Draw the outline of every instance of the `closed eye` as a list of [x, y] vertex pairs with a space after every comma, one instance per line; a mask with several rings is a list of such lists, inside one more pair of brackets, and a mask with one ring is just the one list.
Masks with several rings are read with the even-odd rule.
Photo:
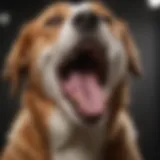
[[101, 19], [107, 23], [110, 24], [112, 24], [113, 20], [111, 16], [101, 16]]
[[64, 17], [60, 15], [59, 15], [52, 17], [47, 20], [46, 25], [49, 26], [56, 26], [62, 24], [64, 20]]

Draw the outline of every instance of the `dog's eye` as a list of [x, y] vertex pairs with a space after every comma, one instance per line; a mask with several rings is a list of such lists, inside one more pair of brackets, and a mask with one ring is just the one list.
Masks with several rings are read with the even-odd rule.
[[54, 26], [52, 25], [56, 26], [54, 25], [60, 25], [64, 20], [64, 18], [60, 15], [56, 16], [55, 16], [47, 20], [46, 25], [49, 26]]
[[113, 22], [112, 17], [108, 16], [102, 16], [101, 19], [107, 23], [110, 24], [112, 24], [112, 20]]

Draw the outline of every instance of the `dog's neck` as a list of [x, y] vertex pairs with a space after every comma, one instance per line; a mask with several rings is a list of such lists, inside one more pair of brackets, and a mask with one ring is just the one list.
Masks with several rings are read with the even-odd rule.
[[92, 160], [97, 159], [100, 155], [100, 151], [102, 147], [104, 140], [105, 136], [106, 138], [105, 126], [103, 127], [93, 127], [93, 128], [81, 126], [71, 122], [70, 120], [66, 118], [61, 110], [57, 107], [56, 107], [54, 112], [52, 116], [50, 116], [49, 124], [50, 134], [51, 150], [53, 157], [53, 159], [62, 160], [64, 159], [69, 160], [75, 159], [80, 160]]
[[72, 159], [79, 155], [70, 154], [73, 153], [80, 153], [79, 157], [82, 159], [86, 159], [88, 160], [93, 159], [93, 157], [99, 156], [102, 147], [104, 142], [106, 142], [104, 138], [111, 136], [115, 132], [114, 127], [115, 126], [119, 108], [121, 108], [127, 105], [125, 101], [127, 90], [126, 83], [121, 83], [118, 87], [113, 95], [112, 102], [112, 115], [106, 125], [102, 126], [99, 128], [92, 128], [80, 126], [76, 125], [70, 121], [58, 106], [52, 101], [48, 99], [39, 92], [34, 89], [28, 89], [25, 93], [23, 97], [23, 101], [30, 111], [32, 118], [38, 129], [41, 137], [44, 142], [48, 151], [48, 156], [54, 154], [55, 158], [60, 160], [65, 158], [69, 155], [68, 159], [70, 159], [70, 156], [74, 156], [71, 159]]
[[[105, 126], [103, 127], [85, 127], [77, 125], [76, 124], [71, 122], [61, 110], [53, 101], [49, 100], [45, 97], [38, 93], [34, 90], [27, 90], [24, 95], [23, 97], [23, 101], [29, 110], [32, 117], [32, 119], [37, 127], [37, 131], [42, 139], [43, 143], [47, 143], [45, 145], [49, 155], [56, 157], [56, 159], [61, 159], [59, 160], [66, 158], [65, 156], [69, 156], [68, 158], [69, 160], [70, 154], [74, 157], [79, 155], [76, 153], [80, 154], [79, 157], [85, 159], [89, 160], [92, 159], [99, 154], [101, 146], [104, 141], [104, 137], [106, 137]], [[70, 153], [74, 152], [75, 150], [76, 155]]]

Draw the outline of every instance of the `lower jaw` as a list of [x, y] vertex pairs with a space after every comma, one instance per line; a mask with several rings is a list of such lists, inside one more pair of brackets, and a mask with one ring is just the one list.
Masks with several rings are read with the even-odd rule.
[[76, 112], [76, 114], [75, 112], [78, 122], [78, 124], [83, 127], [88, 128], [95, 128], [104, 126], [107, 122], [107, 114], [105, 113], [102, 114], [98, 119], [94, 121], [95, 120], [91, 121], [93, 120], [90, 121], [86, 120], [81, 116], [83, 115], [80, 115], [80, 114]]

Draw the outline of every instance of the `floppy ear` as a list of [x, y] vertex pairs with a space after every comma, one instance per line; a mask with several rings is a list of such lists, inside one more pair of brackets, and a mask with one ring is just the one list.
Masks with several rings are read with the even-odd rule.
[[120, 29], [121, 35], [120, 34], [121, 38], [121, 39], [125, 49], [126, 53], [128, 57], [129, 69], [131, 72], [132, 73], [137, 76], [141, 76], [143, 75], [142, 70], [139, 54], [139, 52], [134, 41], [132, 36], [129, 30], [129, 28], [127, 24], [125, 22], [121, 21], [120, 20], [121, 31]]
[[24, 26], [20, 32], [18, 38], [16, 39], [6, 60], [4, 67], [3, 75], [5, 79], [9, 81], [11, 84], [11, 93], [15, 92], [18, 86], [19, 86], [21, 75], [24, 71], [27, 71], [28, 63], [28, 54], [31, 42], [31, 38], [29, 32], [29, 24], [25, 25]]

